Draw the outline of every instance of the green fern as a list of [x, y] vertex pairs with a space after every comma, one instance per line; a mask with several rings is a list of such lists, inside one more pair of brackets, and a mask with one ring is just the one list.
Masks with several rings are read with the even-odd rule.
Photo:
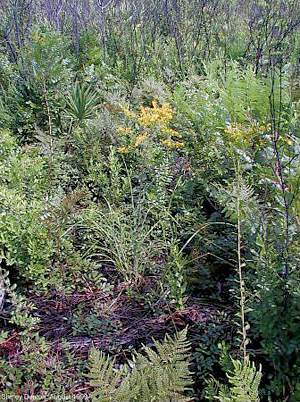
[[[222, 102], [229, 114], [231, 121], [247, 122], [247, 116], [250, 110], [252, 116], [258, 121], [262, 121], [269, 116], [269, 96], [272, 84], [268, 79], [264, 81], [255, 76], [252, 66], [247, 68], [248, 69], [241, 70], [238, 63], [233, 62], [225, 75], [220, 78], [224, 82], [220, 86], [220, 97]], [[279, 86], [275, 84], [275, 93], [274, 93], [276, 105], [278, 105], [280, 100], [280, 94], [278, 90]]]
[[94, 389], [91, 395], [94, 401], [101, 402], [107, 402], [111, 401], [118, 402], [132, 402], [136, 401], [151, 402], [161, 401], [168, 402], [185, 402], [192, 401], [191, 398], [184, 396], [184, 391], [188, 389], [192, 383], [191, 374], [188, 367], [188, 362], [190, 346], [186, 339], [187, 333], [187, 328], [174, 336], [174, 340], [167, 334], [163, 343], [154, 340], [154, 345], [157, 351], [147, 346], [144, 346], [144, 354], [140, 353], [136, 353], [133, 370], [126, 366], [119, 370], [115, 369], [115, 359], [106, 356], [103, 352], [92, 349], [89, 361], [89, 372], [87, 375], [89, 379], [89, 383]]
[[216, 400], [223, 402], [259, 402], [260, 400], [258, 390], [262, 374], [261, 371], [261, 366], [258, 371], [254, 364], [247, 359], [247, 363], [246, 365], [240, 360], [231, 359], [232, 368], [227, 375], [229, 386], [219, 383], [217, 380], [213, 379], [209, 382], [209, 386], [207, 398], [209, 401]]
[[255, 365], [248, 360], [246, 367], [240, 360], [232, 360], [234, 368], [232, 375], [228, 375], [229, 382], [231, 385], [231, 401], [244, 402], [259, 402], [260, 398], [259, 397], [258, 390], [261, 378], [261, 367], [257, 372]]
[[212, 193], [218, 200], [223, 207], [223, 211], [229, 219], [237, 219], [237, 199], [239, 199], [240, 207], [239, 213], [241, 219], [249, 219], [254, 218], [257, 208], [258, 201], [254, 191], [253, 187], [246, 182], [245, 179], [240, 177], [231, 183], [226, 186], [222, 185], [215, 185]]

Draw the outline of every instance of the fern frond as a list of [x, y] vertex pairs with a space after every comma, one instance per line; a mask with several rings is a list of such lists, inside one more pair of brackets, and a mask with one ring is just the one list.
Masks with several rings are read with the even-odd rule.
[[257, 209], [257, 198], [254, 191], [253, 187], [246, 182], [243, 178], [238, 178], [239, 182], [235, 181], [227, 186], [219, 185], [215, 185], [215, 192], [212, 193], [219, 201], [223, 207], [223, 211], [231, 218], [236, 218], [237, 214], [237, 200], [239, 200], [239, 204], [240, 208], [239, 212], [241, 216], [239, 217], [242, 218], [251, 217]]
[[234, 368], [232, 375], [228, 375], [229, 382], [232, 386], [231, 387], [231, 392], [237, 402], [259, 402], [258, 388], [260, 383], [261, 377], [261, 368], [257, 371], [253, 362], [252, 364], [248, 361], [245, 367], [242, 362], [238, 360], [234, 360], [232, 361]]
[[239, 360], [231, 359], [233, 368], [227, 375], [229, 386], [221, 384], [213, 378], [209, 383], [210, 390], [208, 397], [210, 399], [212, 392], [215, 392], [214, 399], [223, 402], [259, 402], [260, 400], [258, 390], [262, 374], [261, 371], [261, 366], [258, 371], [254, 364], [247, 360], [247, 364]]
[[177, 333], [174, 339], [167, 335], [163, 343], [154, 340], [155, 350], [147, 346], [144, 347], [145, 354], [139, 353], [136, 354], [135, 365], [132, 370], [128, 369], [129, 374], [125, 375], [123, 371], [116, 371], [114, 368], [115, 361], [109, 357], [106, 357], [103, 352], [92, 349], [89, 361], [89, 384], [96, 389], [91, 393], [93, 400], [100, 402], [106, 402], [110, 401], [119, 402], [132, 402], [136, 401], [153, 402], [158, 402], [162, 401], [167, 402], [187, 402], [193, 400], [183, 394], [192, 385], [192, 380], [188, 361], [190, 346], [186, 339], [187, 333], [187, 329]]
[[[120, 395], [123, 390], [125, 397], [126, 386], [126, 382], [127, 381], [123, 380], [119, 391], [118, 387], [120, 383], [122, 376], [120, 372], [114, 370], [114, 366], [115, 360], [107, 356], [101, 351], [99, 351], [92, 347], [91, 353], [89, 359], [89, 385], [95, 388], [91, 395], [96, 400], [100, 402], [108, 402], [112, 401], [112, 395], [116, 393], [116, 389]], [[127, 401], [124, 397], [123, 401]], [[117, 401], [119, 399], [113, 399]]]

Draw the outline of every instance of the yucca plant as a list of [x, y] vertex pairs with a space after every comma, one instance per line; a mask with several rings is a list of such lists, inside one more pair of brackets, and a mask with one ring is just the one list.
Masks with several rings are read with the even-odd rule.
[[87, 85], [76, 82], [73, 89], [69, 95], [69, 99], [67, 99], [67, 115], [71, 120], [79, 122], [93, 118], [95, 110], [99, 107], [99, 98], [97, 92]]

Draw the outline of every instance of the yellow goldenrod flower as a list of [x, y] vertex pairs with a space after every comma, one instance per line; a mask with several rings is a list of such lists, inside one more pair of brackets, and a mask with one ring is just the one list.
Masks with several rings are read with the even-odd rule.
[[162, 122], [168, 123], [172, 120], [173, 116], [173, 111], [169, 105], [165, 103], [164, 103], [160, 109], [158, 109], [158, 113]]
[[182, 138], [182, 135], [176, 131], [167, 127], [163, 126], [161, 129], [161, 131], [172, 136], [179, 137], [177, 138]]
[[160, 142], [163, 144], [163, 145], [168, 147], [169, 148], [181, 148], [185, 146], [185, 143], [183, 142], [177, 141], [173, 141], [169, 138], [167, 139], [166, 139]]
[[267, 126], [263, 125], [257, 126], [259, 125], [255, 126], [256, 125], [252, 126], [251, 126], [248, 131], [251, 133], [255, 133], [264, 132], [268, 130], [270, 128]]
[[166, 146], [168, 147], [172, 147], [172, 143], [171, 139], [167, 138], [169, 139], [162, 140], [161, 143]]
[[231, 136], [230, 137], [229, 139], [233, 141], [238, 140], [249, 139], [249, 133], [246, 127], [241, 126], [241, 125], [237, 123], [233, 125], [231, 125], [225, 130], [223, 131], [227, 134]]
[[131, 147], [129, 146], [125, 147], [119, 147], [118, 150], [119, 153], [128, 153], [131, 149]]
[[184, 142], [176, 141], [174, 143], [174, 147], [179, 148], [181, 148], [185, 146], [185, 143]]
[[147, 138], [147, 134], [145, 133], [141, 134], [137, 137], [135, 144], [135, 147], [137, 147], [144, 142]]
[[136, 114], [132, 112], [127, 109], [124, 110], [125, 115], [126, 115], [131, 118], [134, 119], [138, 118], [137, 117], [137, 116]]
[[160, 123], [168, 124], [172, 119], [173, 117], [173, 111], [169, 105], [165, 103], [160, 107], [158, 105], [155, 99], [152, 103], [152, 108], [150, 107], [141, 106], [140, 109], [140, 114], [138, 118], [138, 121], [144, 126], [149, 126], [153, 124]]
[[120, 126], [117, 128], [117, 132], [120, 133], [132, 133], [133, 130], [131, 128], [127, 127], [124, 127]]
[[[131, 146], [124, 146], [119, 148], [119, 153], [127, 153], [134, 148], [137, 148], [151, 135], [154, 142], [157, 138], [157, 134], [163, 137], [162, 133], [167, 134], [168, 138], [163, 140], [160, 138], [162, 144], [170, 148], [181, 148], [186, 144], [180, 141], [176, 141], [172, 137], [179, 139], [183, 136], [175, 130], [168, 127], [169, 124], [173, 118], [174, 112], [170, 105], [166, 103], [159, 105], [157, 101], [153, 100], [151, 106], [140, 105], [140, 111], [136, 114], [127, 109], [124, 110], [125, 115], [139, 123], [139, 127], [136, 127], [138, 134], [134, 142], [130, 141]], [[119, 126], [117, 129], [117, 133], [122, 133], [129, 134], [135, 131], [128, 127]], [[151, 129], [155, 127], [155, 132]], [[151, 130], [147, 130], [148, 126]]]

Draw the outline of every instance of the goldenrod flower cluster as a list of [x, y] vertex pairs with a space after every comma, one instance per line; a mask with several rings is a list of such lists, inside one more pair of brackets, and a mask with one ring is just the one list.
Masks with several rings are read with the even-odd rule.
[[129, 134], [133, 132], [134, 131], [130, 128], [128, 127], [124, 127], [120, 126], [117, 128], [117, 132], [120, 133], [125, 133]]
[[154, 99], [151, 106], [153, 107], [147, 107], [141, 106], [141, 110], [140, 115], [138, 118], [139, 123], [144, 126], [150, 126], [154, 124], [160, 123], [163, 124], [167, 124], [172, 120], [173, 116], [173, 111], [170, 106], [166, 103], [164, 103], [160, 108], [157, 103]]
[[178, 141], [174, 141], [169, 138], [167, 139], [161, 141], [161, 142], [163, 145], [168, 147], [169, 148], [181, 148], [185, 146], [185, 143], [183, 142]]
[[119, 147], [118, 149], [119, 153], [128, 153], [132, 148], [129, 146], [125, 147]]
[[173, 118], [174, 112], [169, 104], [165, 103], [160, 106], [158, 104], [154, 99], [151, 106], [141, 106], [138, 114], [132, 112], [128, 109], [124, 109], [124, 114], [131, 119], [134, 120], [135, 126], [138, 126], [142, 132], [138, 134], [136, 138], [135, 138], [129, 134], [134, 134], [134, 130], [132, 128], [120, 126], [116, 129], [119, 134], [130, 135], [126, 140], [131, 144], [129, 145], [117, 148], [120, 153], [127, 153], [131, 150], [138, 147], [146, 141], [150, 137], [157, 138], [158, 133], [167, 135], [167, 138], [158, 139], [161, 144], [169, 148], [180, 148], [184, 147], [185, 143], [177, 140], [173, 140], [171, 137], [182, 138], [182, 135], [175, 130], [169, 127], [169, 125]]
[[146, 140], [148, 136], [147, 137], [147, 133], [142, 133], [144, 134], [140, 134], [137, 138], [135, 143], [135, 147], [137, 147], [141, 144]]
[[[247, 126], [239, 123], [233, 123], [227, 127], [224, 131], [226, 135], [226, 138], [229, 143], [233, 143], [234, 145], [239, 147], [246, 148], [252, 139], [251, 145], [252, 149], [270, 144], [273, 140], [273, 136], [271, 132], [271, 124], [260, 125], [256, 124], [252, 124], [251, 126]], [[280, 136], [280, 141], [282, 145], [293, 146], [293, 141], [290, 136]]]
[[166, 127], [162, 127], [161, 130], [162, 132], [170, 135], [173, 136], [180, 138], [182, 138], [182, 135], [176, 131], [172, 129]]
[[227, 129], [225, 131], [226, 134], [230, 135], [232, 140], [248, 138], [249, 134], [246, 128], [242, 125], [238, 123], [236, 123], [232, 125], [229, 125]]
[[133, 113], [127, 109], [124, 110], [125, 115], [126, 115], [131, 118], [134, 119], [138, 118], [136, 117], [138, 116], [134, 113]]
[[267, 125], [268, 126], [263, 125], [257, 126], [259, 125], [253, 125], [249, 127], [246, 126], [240, 123], [234, 123], [230, 125], [229, 125], [227, 129], [223, 131], [229, 136], [228, 139], [233, 142], [240, 142], [247, 143], [253, 138], [264, 132], [268, 131], [270, 127]]
[[[118, 149], [119, 153], [127, 153], [131, 151], [132, 149], [136, 148], [146, 140], [148, 136], [147, 135], [145, 132], [139, 135], [138, 135], [134, 144], [134, 146], [130, 146], [130, 145], [123, 147], [119, 147]], [[132, 130], [130, 129], [126, 130], [118, 130], [119, 133], [132, 133]]]

